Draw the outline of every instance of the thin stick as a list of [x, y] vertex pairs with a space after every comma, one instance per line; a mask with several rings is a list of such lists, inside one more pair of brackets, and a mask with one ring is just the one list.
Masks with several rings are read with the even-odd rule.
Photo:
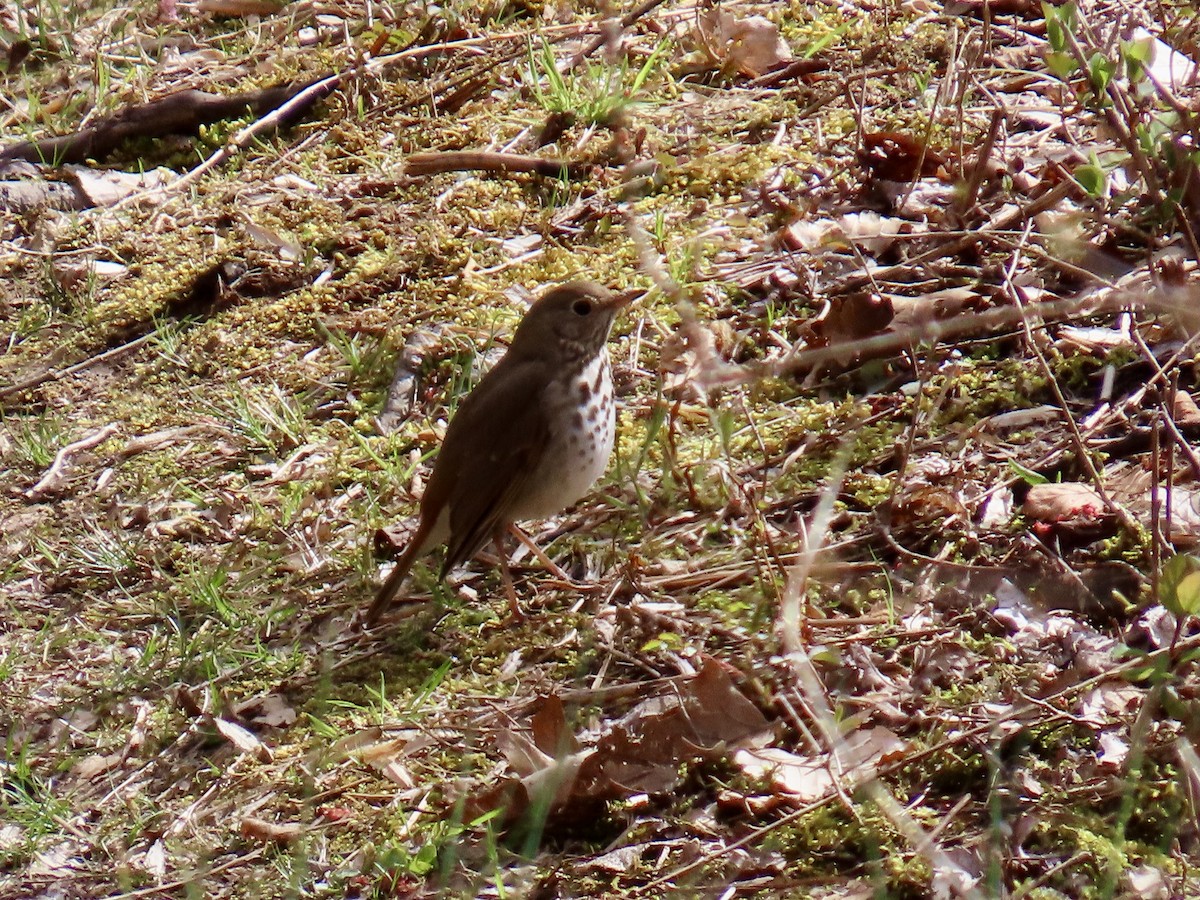
[[578, 163], [511, 153], [476, 151], [443, 151], [411, 154], [406, 160], [405, 170], [408, 175], [430, 175], [455, 171], [478, 170], [503, 173], [526, 172], [553, 178], [578, 178], [587, 167]]
[[91, 435], [66, 445], [59, 450], [52, 464], [39, 482], [23, 494], [26, 498], [32, 500], [41, 500], [58, 488], [61, 484], [64, 469], [70, 457], [76, 453], [97, 446], [118, 432], [118, 425], [110, 423]]

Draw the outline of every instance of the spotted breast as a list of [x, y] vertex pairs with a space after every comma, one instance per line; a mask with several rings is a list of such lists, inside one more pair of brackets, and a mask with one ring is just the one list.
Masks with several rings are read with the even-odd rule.
[[547, 420], [552, 424], [547, 450], [531, 482], [528, 494], [521, 498], [515, 519], [539, 518], [554, 514], [582, 497], [605, 470], [613, 447], [615, 428], [615, 405], [609, 355], [605, 347], [582, 363], [573, 378], [549, 381], [544, 390], [544, 402], [550, 413]]

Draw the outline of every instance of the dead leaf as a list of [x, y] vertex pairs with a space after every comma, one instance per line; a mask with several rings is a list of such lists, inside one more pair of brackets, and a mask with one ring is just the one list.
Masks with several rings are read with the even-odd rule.
[[125, 862], [130, 868], [147, 874], [157, 883], [161, 884], [166, 877], [167, 857], [163, 841], [159, 837], [147, 848], [138, 848], [127, 854]]
[[688, 719], [698, 739], [712, 744], [723, 742], [728, 744], [760, 736], [769, 729], [769, 722], [762, 713], [734, 684], [724, 666], [715, 659], [706, 658], [696, 677], [689, 682], [695, 694], [687, 706]]
[[1074, 482], [1056, 484], [1040, 484], [1031, 487], [1022, 506], [1023, 513], [1034, 521], [1056, 523], [1078, 518], [1097, 519], [1108, 517], [1108, 513], [1101, 497], [1090, 485]]
[[24, 829], [17, 825], [13, 824], [0, 824], [0, 853], [6, 854], [17, 849], [25, 842], [26, 838]]
[[642, 844], [621, 847], [587, 860], [583, 867], [588, 870], [601, 870], [608, 873], [621, 874], [627, 872], [640, 863], [645, 849], [651, 849], [655, 846], [651, 844]]
[[237, 18], [252, 16], [268, 16], [279, 12], [286, 3], [281, 0], [277, 2], [273, 0], [199, 0], [196, 11], [218, 17]]
[[1081, 721], [1099, 728], [1106, 728], [1122, 725], [1145, 701], [1146, 692], [1133, 684], [1105, 683], [1087, 692], [1080, 700], [1077, 718]]
[[1072, 351], [1085, 354], [1102, 356], [1114, 350], [1130, 348], [1135, 345], [1127, 329], [1063, 325], [1058, 329], [1056, 346], [1062, 351]]
[[[645, 700], [582, 748], [576, 735], [564, 735], [565, 723], [558, 698], [547, 698], [535, 713], [538, 742], [515, 729], [501, 730], [496, 742], [515, 776], [470, 797], [466, 804], [468, 818], [504, 807], [506, 823], [519, 819], [534, 801], [555, 822], [588, 820], [608, 801], [640, 793], [661, 794], [670, 792], [679, 783], [681, 765], [689, 760], [741, 746], [752, 746], [768, 739], [770, 724], [762, 712], [739, 691], [720, 663], [706, 658], [698, 674], [675, 684], [673, 690]], [[557, 755], [545, 752], [538, 744], [569, 749]]]
[[273, 756], [269, 748], [264, 744], [251, 732], [242, 726], [230, 721], [214, 716], [212, 720], [214, 726], [221, 735], [241, 751], [251, 755], [263, 762], [272, 762]]
[[1098, 740], [1100, 753], [1097, 761], [1100, 768], [1112, 771], [1122, 771], [1129, 752], [1129, 745], [1117, 730], [1107, 730], [1100, 734]]
[[879, 334], [888, 327], [894, 316], [892, 305], [888, 297], [868, 291], [864, 291], [836, 298], [827, 303], [819, 315], [809, 323], [815, 338], [813, 346], [831, 346]]
[[[125, 172], [114, 170], [96, 169], [80, 165], [66, 165], [65, 170], [87, 202], [94, 207], [109, 207], [134, 194], [160, 190], [175, 179], [176, 174], [162, 167], [143, 172]], [[120, 266], [122, 274], [126, 267]]]
[[918, 329], [932, 322], [948, 320], [969, 311], [982, 309], [986, 304], [986, 299], [977, 291], [966, 288], [948, 288], [912, 297], [891, 294], [887, 295], [894, 311], [893, 330]]
[[1182, 428], [1192, 428], [1200, 426], [1200, 408], [1191, 395], [1184, 391], [1176, 391], [1172, 412], [1175, 422]]
[[89, 780], [113, 770], [121, 765], [125, 757], [123, 753], [114, 753], [112, 754], [92, 754], [78, 761], [72, 768], [72, 773], [81, 779]]
[[504, 755], [510, 768], [522, 778], [528, 777], [555, 765], [555, 757], [540, 750], [535, 743], [521, 734], [506, 728], [500, 732], [497, 738], [498, 747]]
[[894, 502], [892, 510], [892, 526], [901, 530], [932, 527], [943, 531], [953, 525], [960, 527], [970, 522], [969, 512], [961, 501], [951, 489], [933, 485], [923, 485], [903, 492]]
[[846, 787], [860, 784], [875, 775], [881, 765], [891, 761], [907, 750], [907, 744], [888, 728], [875, 727], [864, 731], [855, 732], [845, 737], [835, 753], [814, 757], [805, 757], [777, 748], [741, 750], [734, 754], [733, 760], [748, 776], [769, 780], [773, 789], [803, 802], [813, 802], [834, 791], [834, 773], [838, 778], [838, 783]]
[[815, 252], [822, 250], [846, 251], [856, 247], [877, 255], [885, 252], [897, 243], [902, 235], [926, 233], [929, 229], [927, 224], [897, 217], [885, 216], [873, 211], [847, 213], [839, 217], [800, 220], [788, 226], [782, 234], [780, 240], [785, 249]]
[[876, 178], [889, 181], [910, 182], [920, 178], [945, 177], [945, 158], [931, 147], [921, 138], [901, 132], [878, 132], [863, 134], [863, 145], [858, 154], [859, 162]]
[[255, 724], [276, 727], [285, 727], [295, 722], [298, 716], [295, 711], [279, 694], [270, 694], [252, 698], [238, 704], [233, 708], [239, 718], [254, 722]]
[[732, 13], [719, 8], [710, 8], [701, 15], [696, 33], [697, 41], [714, 63], [723, 68], [731, 68], [740, 74], [753, 78], [780, 67], [792, 59], [789, 47], [779, 34], [778, 26], [762, 16], [739, 18]]
[[562, 702], [557, 695], [541, 698], [531, 721], [533, 740], [538, 749], [552, 757], [556, 757], [579, 751], [579, 746], [568, 727]]
[[75, 840], [65, 840], [35, 854], [33, 863], [25, 870], [32, 879], [65, 879], [84, 866], [82, 842]]
[[1129, 885], [1130, 895], [1138, 900], [1166, 900], [1173, 895], [1162, 870], [1147, 864], [1129, 869], [1125, 874], [1125, 879]]
[[260, 843], [285, 846], [290, 844], [303, 834], [304, 830], [303, 826], [294, 823], [282, 824], [272, 823], [262, 819], [248, 816], [242, 819], [239, 830], [242, 837], [248, 840]]

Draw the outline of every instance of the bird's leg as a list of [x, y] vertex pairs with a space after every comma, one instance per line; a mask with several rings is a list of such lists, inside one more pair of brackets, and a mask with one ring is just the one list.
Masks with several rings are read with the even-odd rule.
[[574, 584], [573, 580], [552, 560], [523, 529], [513, 523], [508, 526], [509, 532], [530, 551], [542, 566], [556, 578], [568, 584]]
[[499, 560], [502, 582], [508, 602], [510, 612], [508, 617], [503, 624], [519, 623], [525, 621], [526, 617], [519, 605], [508, 560], [508, 555], [503, 545], [504, 528], [496, 528], [493, 538], [495, 549]]

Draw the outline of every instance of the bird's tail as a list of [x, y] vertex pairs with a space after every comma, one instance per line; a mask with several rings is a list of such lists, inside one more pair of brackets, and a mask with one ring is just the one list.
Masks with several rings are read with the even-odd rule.
[[374, 600], [363, 618], [363, 627], [372, 628], [393, 603], [401, 586], [422, 548], [423, 537], [419, 532], [410, 542], [392, 570], [378, 591]]

